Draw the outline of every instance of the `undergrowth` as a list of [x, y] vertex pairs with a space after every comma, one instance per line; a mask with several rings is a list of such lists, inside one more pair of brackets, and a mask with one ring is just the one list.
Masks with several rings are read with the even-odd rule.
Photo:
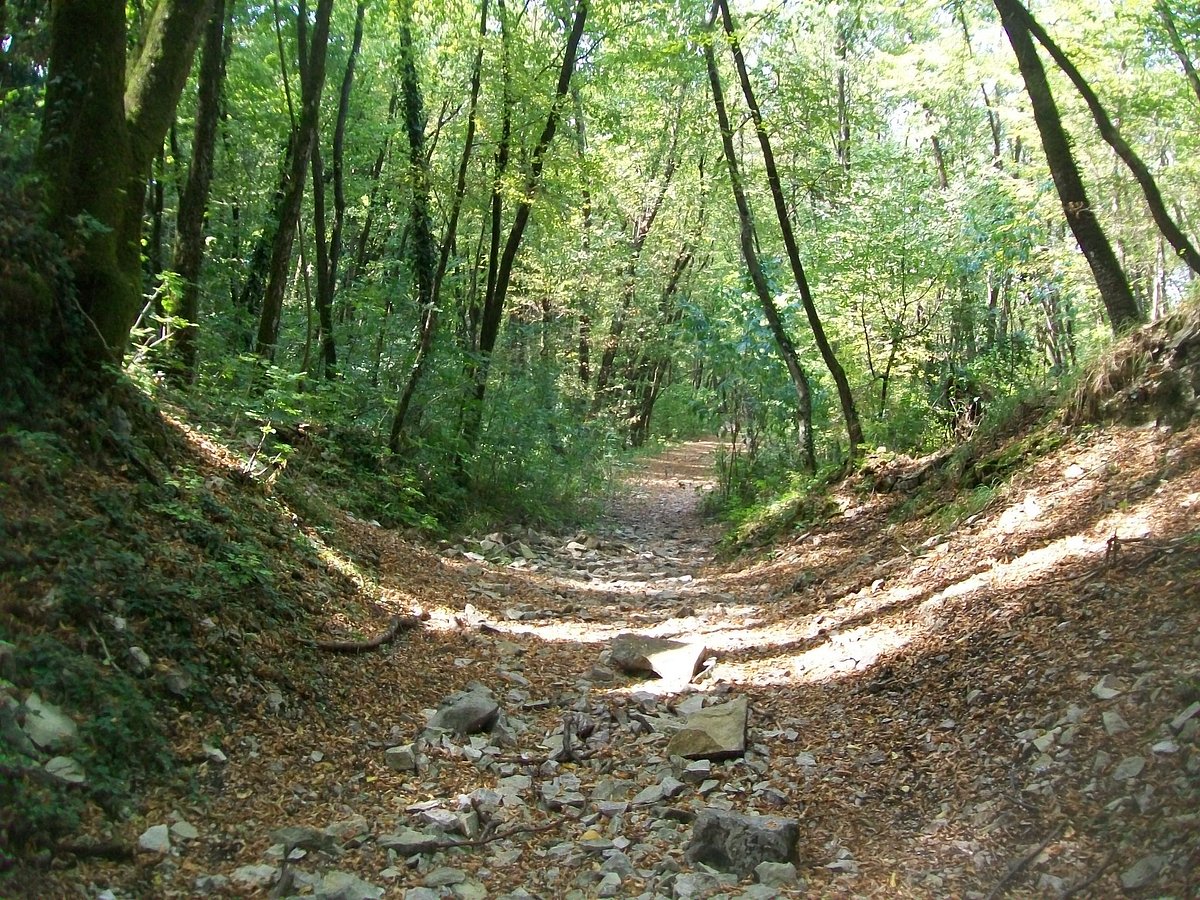
[[[862, 490], [891, 490], [902, 484], [906, 495], [891, 512], [892, 521], [931, 517], [930, 526], [945, 531], [990, 507], [998, 489], [1017, 472], [1062, 446], [1074, 431], [1091, 422], [1156, 420], [1161, 424], [1182, 426], [1200, 410], [1200, 302], [1192, 301], [1168, 317], [1137, 330], [1055, 386], [1039, 384], [994, 400], [969, 438], [950, 451], [915, 460], [880, 447], [850, 473]], [[722, 490], [710, 496], [709, 511], [722, 517], [730, 526], [728, 545], [734, 548], [761, 545], [793, 527], [816, 522], [835, 513], [827, 490], [843, 472], [827, 468], [816, 476], [798, 475], [786, 457], [760, 450], [742, 459], [728, 452], [722, 457]], [[886, 483], [866, 476], [888, 468]]]
[[[265, 493], [236, 488], [176, 436], [165, 438], [163, 423], [121, 423], [106, 404], [70, 410], [51, 432], [10, 428], [0, 439], [0, 640], [4, 640], [0, 691], [0, 773], [0, 859], [54, 845], [94, 808], [111, 817], [125, 814], [140, 785], [174, 770], [167, 739], [178, 715], [191, 709], [221, 715], [221, 701], [211, 689], [215, 676], [244, 671], [252, 662], [240, 634], [290, 626], [309, 617], [304, 597], [291, 588], [290, 574], [315, 555], [278, 501]], [[77, 741], [67, 752], [85, 773], [82, 785], [58, 779], [44, 768], [49, 756], [18, 736], [30, 692], [65, 711], [80, 725]], [[124, 406], [137, 420], [147, 411], [133, 402]]]

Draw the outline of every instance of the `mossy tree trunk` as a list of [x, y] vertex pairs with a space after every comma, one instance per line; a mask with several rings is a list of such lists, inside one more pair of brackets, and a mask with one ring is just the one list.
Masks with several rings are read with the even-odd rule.
[[467, 126], [445, 233], [435, 262], [432, 256], [433, 243], [430, 210], [430, 184], [429, 157], [424, 144], [425, 113], [416, 69], [411, 30], [411, 11], [406, 5], [402, 29], [402, 90], [404, 98], [413, 197], [410, 223], [414, 237], [411, 259], [420, 313], [417, 343], [411, 368], [394, 414], [388, 445], [394, 454], [401, 449], [408, 411], [418, 386], [427, 369], [438, 321], [441, 290], [456, 240], [458, 224], [466, 188], [468, 170], [474, 148], [484, 49], [487, 34], [488, 0], [483, 0], [480, 13], [479, 42], [473, 62], [467, 111]]
[[426, 121], [423, 99], [416, 67], [411, 18], [412, 12], [411, 4], [400, 4], [401, 86], [404, 106], [405, 128], [409, 150], [409, 169], [411, 186], [410, 221], [412, 238], [409, 257], [420, 317], [414, 362], [394, 414], [389, 439], [389, 447], [394, 453], [399, 451], [407, 413], [429, 356], [437, 321], [437, 311], [433, 295], [437, 261], [430, 208], [431, 178], [424, 137]]
[[1182, 230], [1168, 211], [1156, 181], [1146, 164], [1124, 138], [1103, 107], [1096, 93], [1064, 52], [1020, 2], [1013, 2], [1013, 13], [1022, 20], [1027, 28], [1071, 81], [1091, 112], [1099, 133], [1126, 165], [1141, 188], [1149, 211], [1160, 232], [1172, 246], [1178, 258], [1185, 262], [1195, 275], [1200, 275], [1200, 253]]
[[301, 112], [299, 121], [293, 131], [292, 149], [286, 187], [282, 193], [277, 226], [272, 245], [267, 279], [255, 345], [256, 352], [267, 359], [274, 357], [296, 233], [300, 217], [304, 187], [318, 133], [320, 106], [325, 80], [328, 43], [333, 0], [318, 0], [310, 43], [307, 39], [307, 9], [302, 3], [297, 18], [301, 89]]
[[75, 300], [83, 319], [69, 352], [60, 357], [60, 364], [80, 363], [85, 370], [97, 370], [102, 363], [120, 364], [124, 356], [130, 332], [142, 304], [141, 233], [145, 193], [152, 162], [170, 126], [211, 4], [208, 0], [163, 0], [154, 7], [136, 58], [127, 62], [127, 29], [124, 0], [54, 0], [50, 23], [50, 59], [38, 161], [45, 187], [47, 225], [65, 241], [72, 257]]
[[342, 246], [346, 207], [345, 186], [345, 135], [358, 56], [361, 48], [366, 5], [364, 0], [359, 0], [356, 8], [353, 38], [341, 85], [332, 148], [332, 171], [334, 206], [332, 226], [326, 239], [325, 204], [323, 183], [325, 174], [318, 141], [313, 147], [312, 172], [314, 199], [314, 226], [317, 261], [316, 275], [322, 366], [325, 378], [332, 381], [338, 377], [336, 341], [333, 329], [333, 310]]

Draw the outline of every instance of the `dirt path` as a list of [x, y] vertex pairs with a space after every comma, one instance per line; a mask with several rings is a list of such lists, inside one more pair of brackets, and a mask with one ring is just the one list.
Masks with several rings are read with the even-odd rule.
[[623, 490], [618, 492], [602, 522], [633, 532], [647, 539], [681, 538], [702, 546], [716, 536], [712, 523], [704, 520], [700, 511], [704, 496], [715, 487], [715, 463], [720, 444], [714, 438], [679, 444], [656, 456], [644, 460], [623, 481]]
[[[1199, 593], [1200, 435], [1143, 429], [1098, 431], [1068, 444], [964, 510], [950, 494], [914, 509], [903, 496], [873, 496], [851, 483], [832, 497], [832, 513], [757, 557], [723, 565], [713, 561], [714, 532], [698, 515], [714, 448], [711, 441], [677, 448], [646, 464], [595, 530], [566, 536], [516, 530], [459, 545], [422, 549], [366, 522], [346, 521], [323, 552], [361, 581], [357, 599], [329, 618], [330, 629], [378, 630], [390, 611], [429, 610], [429, 622], [380, 652], [357, 656], [321, 655], [261, 634], [245, 644], [262, 662], [258, 676], [215, 686], [238, 715], [181, 727], [177, 751], [204, 759], [201, 743], [220, 744], [226, 760], [199, 763], [188, 790], [155, 795], [126, 831], [184, 820], [197, 831], [160, 860], [143, 854], [136, 865], [88, 863], [53, 883], [112, 887], [114, 897], [191, 896], [202, 887], [229, 896], [306, 893], [321, 897], [746, 897], [1035, 897], [1133, 892], [1194, 896], [1200, 790], [1200, 602]], [[769, 886], [700, 868], [686, 857], [697, 812], [713, 808], [797, 819], [799, 871]], [[717, 662], [684, 691], [618, 672], [607, 654], [616, 635], [629, 631], [702, 643]], [[747, 750], [701, 770], [665, 756], [666, 743], [690, 712], [741, 697], [750, 707]], [[425, 730], [435, 711], [464, 689], [491, 698], [501, 710], [494, 730], [466, 737]]]

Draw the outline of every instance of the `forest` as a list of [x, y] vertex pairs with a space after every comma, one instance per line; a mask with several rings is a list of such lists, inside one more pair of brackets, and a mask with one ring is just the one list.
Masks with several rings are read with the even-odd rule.
[[168, 383], [249, 431], [286, 423], [345, 427], [362, 453], [392, 456], [430, 510], [454, 517], [480, 495], [545, 514], [623, 448], [724, 427], [747, 452], [730, 478], [744, 495], [783, 472], [839, 465], [869, 446], [921, 453], [960, 439], [1022, 391], [1068, 380], [1120, 330], [1171, 311], [1193, 293], [1200, 260], [1195, 244], [1199, 84], [1194, 66], [1200, 22], [1187, 4], [976, 3], [698, 4], [315, 3], [66, 3], [6, 2], [1, 106], [8, 394], [19, 409], [21, 368], [48, 376], [120, 366], [147, 388]]
[[8, 896], [514, 897], [1194, 896], [1200, 865], [1200, 594], [1200, 402], [1200, 8], [1183, 0], [621, 0], [0, 0], [0, 894]]

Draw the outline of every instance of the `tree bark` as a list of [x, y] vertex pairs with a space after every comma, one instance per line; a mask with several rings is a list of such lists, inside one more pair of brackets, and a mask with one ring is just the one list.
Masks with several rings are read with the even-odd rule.
[[474, 369], [474, 401], [468, 409], [464, 423], [464, 445], [471, 453], [476, 448], [482, 423], [482, 411], [492, 355], [498, 336], [514, 264], [540, 183], [546, 155], [557, 129], [563, 103], [567, 97], [588, 10], [588, 0], [579, 0], [567, 41], [552, 103], [544, 128], [532, 153], [530, 167], [521, 201], [516, 210], [494, 281], [489, 287], [482, 312], [478, 352], [479, 360]]
[[[468, 105], [467, 127], [458, 168], [454, 193], [446, 229], [437, 258], [436, 269], [424, 276], [417, 274], [418, 301], [421, 311], [414, 361], [393, 417], [389, 446], [393, 453], [399, 452], [408, 411], [417, 387], [425, 372], [437, 325], [441, 291], [456, 238], [458, 224], [477, 127], [476, 113], [481, 86], [482, 63], [487, 24], [488, 0], [482, 0], [480, 17], [479, 44], [473, 64]], [[414, 130], [411, 118], [413, 109], [420, 111], [420, 94], [411, 43], [407, 24], [402, 34], [402, 44], [405, 48], [402, 81], [409, 127], [410, 165], [414, 170], [414, 197], [419, 187], [425, 194], [423, 205], [426, 221], [422, 227], [417, 221], [418, 205], [414, 202], [412, 224], [415, 235], [421, 227], [428, 229], [430, 248], [432, 254], [432, 226], [428, 219], [429, 164], [423, 142], [423, 133]], [[419, 253], [414, 253], [414, 268], [424, 265]], [[429, 289], [425, 292], [421, 277], [428, 277]], [[419, 115], [423, 130], [424, 114], [422, 110]]]
[[411, 400], [424, 369], [432, 344], [437, 315], [433, 294], [437, 263], [430, 206], [430, 181], [429, 164], [425, 151], [424, 134], [426, 119], [416, 66], [410, 17], [412, 8], [403, 3], [399, 33], [401, 60], [401, 91], [409, 150], [411, 247], [410, 260], [419, 314], [418, 341], [413, 365], [393, 417], [388, 444], [393, 453], [399, 452], [403, 427]]
[[[587, 290], [581, 294], [577, 339], [578, 376], [580, 383], [586, 390], [591, 384], [591, 311], [592, 306], [591, 291]], [[587, 172], [585, 162], [588, 150], [586, 122], [583, 115], [582, 101], [577, 85], [573, 85], [571, 92], [573, 106], [577, 154], [581, 171]], [[581, 248], [585, 267], [590, 262], [593, 207], [591, 188], [585, 179], [581, 192], [582, 233], [581, 238]]]
[[102, 361], [118, 364], [123, 360], [130, 330], [142, 305], [140, 243], [145, 195], [151, 164], [172, 121], [210, 5], [206, 0], [163, 0], [153, 8], [137, 57], [127, 67], [125, 5], [107, 0], [61, 0], [52, 6], [50, 21], [50, 58], [38, 159], [45, 186], [46, 222], [71, 248], [77, 305], [85, 323], [64, 363], [78, 362], [94, 371]]
[[1043, 67], [1039, 58], [1019, 0], [994, 0], [1026, 86], [1050, 171], [1068, 223], [1091, 269], [1114, 334], [1120, 333], [1143, 319], [1121, 267], [1089, 201]]
[[1155, 7], [1164, 25], [1172, 50], [1181, 64], [1190, 85], [1198, 101], [1200, 101], [1200, 77], [1178, 32], [1174, 17], [1167, 0], [1157, 0]]
[[[847, 19], [849, 14], [845, 7], [839, 7], [837, 14], [835, 43], [837, 131], [835, 139], [835, 150], [837, 160], [844, 174], [849, 171], [850, 159], [851, 127], [849, 118], [848, 61], [849, 43], [852, 33], [853, 22]], [[727, 6], [723, 6], [722, 11], [723, 19], [728, 20], [729, 14]]]
[[755, 127], [780, 228], [791, 269], [816, 345], [835, 384], [848, 433], [850, 458], [856, 458], [864, 442], [864, 436], [854, 399], [846, 374], [827, 338], [803, 267], [770, 141], [761, 112], [754, 95], [745, 60], [736, 36], [727, 0], [716, 0], [731, 47], [743, 93]]
[[175, 332], [173, 349], [177, 360], [174, 373], [186, 382], [194, 379], [198, 363], [197, 341], [200, 293], [199, 278], [204, 254], [203, 232], [209, 194], [213, 174], [216, 140], [221, 108], [221, 96], [225, 74], [224, 34], [226, 25], [225, 0], [214, 0], [213, 10], [205, 30], [200, 66], [191, 161], [186, 184], [179, 200], [176, 241], [172, 266], [182, 281], [182, 293], [178, 309], [173, 311], [186, 322]]
[[797, 411], [799, 446], [802, 456], [802, 467], [809, 472], [816, 471], [816, 462], [812, 424], [812, 396], [807, 376], [800, 364], [797, 352], [783, 325], [761, 266], [755, 246], [754, 230], [749, 206], [742, 184], [733, 141], [733, 133], [727, 113], [713, 46], [711, 40], [705, 43], [704, 52], [723, 148], [739, 218], [740, 245], [750, 278], [782, 359], [788, 372], [797, 396]]
[[1200, 254], [1168, 212], [1156, 182], [1145, 163], [1123, 138], [1103, 107], [1094, 91], [1062, 50], [1034, 18], [1019, 0], [1012, 0], [1013, 10], [1072, 83], [1089, 108], [1100, 134], [1126, 165], [1140, 186], [1154, 221], [1175, 252], [1196, 274], [1200, 275]]
[[[271, 252], [267, 282], [256, 341], [256, 352], [265, 357], [274, 357], [291, 257], [312, 150], [317, 138], [320, 104], [325, 78], [328, 40], [333, 0], [318, 0], [311, 42], [300, 40], [301, 80], [301, 114], [294, 136], [290, 169]], [[302, 34], [305, 30], [307, 14], [302, 3], [297, 20], [298, 31]]]
[[314, 229], [317, 235], [317, 305], [319, 317], [322, 364], [325, 379], [332, 380], [337, 377], [337, 354], [333, 323], [333, 307], [337, 283], [337, 274], [341, 256], [346, 205], [344, 178], [345, 134], [358, 55], [361, 49], [365, 11], [365, 0], [359, 0], [356, 8], [353, 38], [341, 85], [332, 146], [332, 175], [334, 199], [333, 221], [326, 241], [324, 191], [317, 181], [323, 182], [324, 174], [320, 159], [319, 146], [314, 146]]
[[[324, 351], [326, 340], [335, 349], [332, 340], [332, 291], [327, 289], [330, 265], [330, 247], [328, 239], [329, 224], [327, 214], [325, 183], [325, 165], [319, 139], [314, 142], [310, 156], [310, 172], [313, 195], [312, 212], [315, 259], [316, 301], [318, 316], [317, 338], [322, 347], [321, 359], [318, 367], [326, 379], [333, 380], [336, 376], [335, 370], [327, 366]], [[311, 334], [306, 339], [305, 361], [301, 371], [310, 372], [309, 365]], [[336, 364], [336, 352], [333, 359]]]

